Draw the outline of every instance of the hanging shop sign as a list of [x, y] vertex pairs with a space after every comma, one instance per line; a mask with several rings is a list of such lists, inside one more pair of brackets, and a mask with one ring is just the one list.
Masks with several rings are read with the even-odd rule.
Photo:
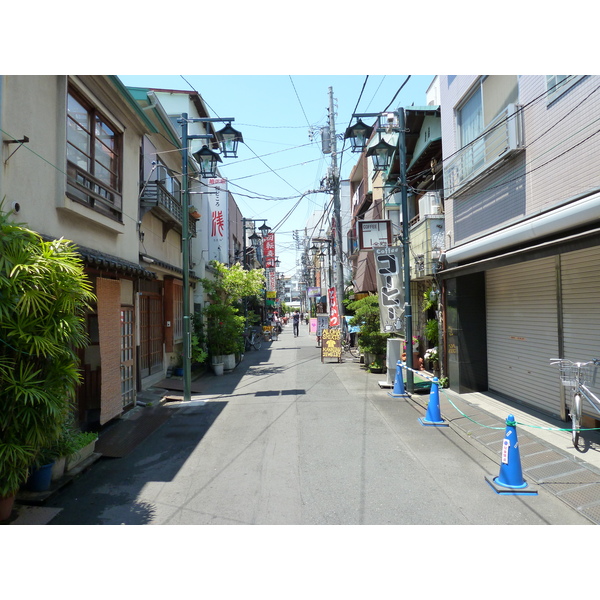
[[341, 330], [338, 328], [327, 328], [322, 330], [321, 335], [321, 362], [325, 358], [337, 358], [339, 363], [341, 360], [342, 351], [341, 338]]
[[227, 180], [222, 178], [204, 178], [202, 181], [211, 189], [210, 193], [203, 195], [207, 197], [208, 207], [208, 212], [210, 219], [208, 245], [208, 252], [209, 260], [214, 260], [222, 262], [226, 262], [225, 257], [228, 256], [229, 235], [228, 222], [228, 201]]
[[390, 246], [386, 247], [373, 249], [375, 260], [379, 297], [381, 333], [405, 333], [405, 296], [402, 278], [403, 271], [402, 246]]
[[371, 221], [357, 221], [357, 236], [359, 245], [359, 249], [363, 250], [368, 249], [391, 246], [392, 242], [391, 220], [375, 220]]

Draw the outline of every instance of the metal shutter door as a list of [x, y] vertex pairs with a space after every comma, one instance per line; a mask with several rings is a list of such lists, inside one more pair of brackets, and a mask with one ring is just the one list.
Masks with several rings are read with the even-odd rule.
[[[583, 362], [596, 358], [600, 358], [600, 277], [597, 270], [600, 265], [600, 246], [561, 255], [564, 347], [566, 359]], [[584, 401], [584, 411], [596, 418], [600, 418], [597, 412]], [[588, 386], [596, 395], [600, 395], [600, 381]], [[596, 372], [599, 379], [600, 373]]]
[[560, 391], [557, 367], [550, 367], [549, 359], [557, 356], [558, 350], [557, 285], [556, 258], [551, 257], [491, 270], [486, 273], [487, 334], [488, 354], [488, 375], [489, 389], [529, 405], [554, 416], [560, 416]]

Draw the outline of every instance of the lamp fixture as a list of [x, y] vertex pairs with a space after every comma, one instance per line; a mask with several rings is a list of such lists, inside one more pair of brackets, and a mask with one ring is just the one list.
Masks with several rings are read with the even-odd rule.
[[258, 228], [261, 233], [262, 237], [264, 238], [268, 235], [271, 230], [271, 229], [264, 221], [263, 225], [262, 225]]
[[257, 248], [258, 248], [260, 244], [261, 238], [255, 231], [253, 234], [249, 236], [250, 242], [251, 240], [252, 247]]
[[216, 132], [216, 136], [218, 140], [222, 145], [222, 152], [225, 157], [230, 157], [237, 158], [237, 150], [239, 142], [243, 142], [242, 134], [231, 126], [231, 122], [226, 125], [221, 131]]
[[381, 139], [375, 146], [370, 147], [367, 151], [366, 156], [371, 156], [373, 159], [373, 167], [375, 171], [385, 171], [391, 166], [392, 158], [397, 147], [388, 144], [385, 140]]
[[200, 166], [200, 170], [201, 176], [207, 178], [216, 176], [217, 163], [222, 162], [222, 160], [219, 154], [211, 150], [204, 144], [201, 149], [192, 154]]
[[343, 139], [349, 139], [350, 141], [352, 152], [362, 152], [366, 146], [367, 143], [373, 132], [374, 128], [367, 125], [359, 118], [355, 124], [347, 128]]

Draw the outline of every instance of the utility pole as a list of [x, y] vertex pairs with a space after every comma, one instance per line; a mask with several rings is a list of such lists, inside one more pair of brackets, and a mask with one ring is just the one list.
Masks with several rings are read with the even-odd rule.
[[344, 291], [343, 270], [342, 231], [340, 197], [340, 180], [337, 162], [337, 144], [335, 126], [333, 88], [329, 86], [329, 121], [331, 145], [332, 162], [331, 166], [332, 174], [331, 176], [333, 185], [333, 200], [335, 227], [334, 236], [337, 259], [335, 263], [336, 291], [339, 315], [343, 320], [344, 312], [343, 297]]

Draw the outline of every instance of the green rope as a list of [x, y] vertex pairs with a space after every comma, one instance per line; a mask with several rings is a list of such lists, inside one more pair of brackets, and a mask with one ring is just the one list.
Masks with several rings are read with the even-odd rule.
[[[561, 431], [570, 432], [574, 430], [571, 428], [567, 428], [545, 427], [524, 423], [517, 421], [506, 421], [506, 426], [514, 426], [518, 425], [520, 426], [551, 431]], [[485, 425], [474, 420], [469, 417], [458, 408], [452, 401], [446, 393], [442, 390], [447, 400], [461, 415], [470, 421], [482, 427], [491, 429], [500, 430], [505, 428], [503, 427], [494, 427]], [[591, 431], [600, 430], [600, 428], [579, 428], [578, 431]]]
[[[538, 429], [550, 431], [557, 431], [572, 432], [573, 428], [567, 428], [545, 427], [514, 421], [506, 421], [506, 426], [515, 426], [517, 425], [534, 429]], [[471, 418], [459, 409], [452, 401], [442, 388], [439, 388], [451, 405], [465, 418], [475, 424], [482, 427], [495, 430], [500, 430], [505, 429], [505, 426], [499, 427], [488, 426], [478, 422]], [[433, 378], [424, 375], [413, 369], [409, 369], [406, 365], [402, 365], [404, 369], [409, 370], [418, 375], [422, 378], [433, 382]], [[595, 431], [600, 430], [600, 428], [579, 428], [578, 431]]]

